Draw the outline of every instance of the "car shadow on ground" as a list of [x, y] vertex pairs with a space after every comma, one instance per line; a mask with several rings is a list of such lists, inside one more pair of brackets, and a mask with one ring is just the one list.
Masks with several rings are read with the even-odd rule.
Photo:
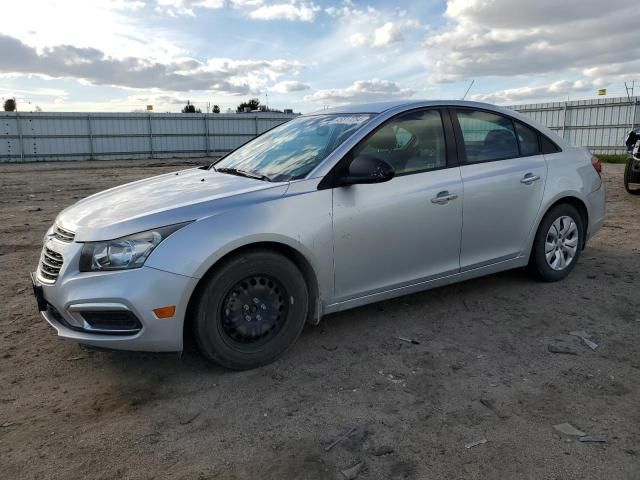
[[[297, 348], [305, 349], [310, 346], [330, 329], [341, 335], [357, 334], [361, 329], [370, 326], [372, 312], [385, 312], [385, 316], [393, 319], [404, 315], [409, 307], [417, 311], [428, 310], [431, 303], [436, 301], [441, 302], [445, 298], [461, 304], [460, 294], [471, 292], [482, 294], [506, 283], [512, 288], [538, 283], [522, 269], [509, 270], [484, 277], [411, 294], [328, 315], [323, 318], [318, 326], [307, 325], [298, 341], [285, 355], [275, 362], [285, 361]], [[119, 372], [126, 376], [133, 363], [137, 369], [144, 368], [167, 374], [176, 373], [204, 374], [217, 376], [226, 374], [231, 371], [207, 361], [199, 351], [196, 343], [191, 335], [186, 335], [185, 350], [179, 353], [156, 353], [113, 350], [82, 346], [89, 354], [97, 354], [115, 374]]]

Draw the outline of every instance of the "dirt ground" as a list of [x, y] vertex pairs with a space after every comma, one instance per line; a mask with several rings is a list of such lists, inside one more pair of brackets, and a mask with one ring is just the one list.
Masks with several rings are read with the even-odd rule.
[[[343, 469], [362, 464], [346, 474], [362, 479], [640, 479], [640, 197], [629, 196], [622, 188], [622, 165], [604, 165], [608, 195], [608, 217], [604, 228], [590, 243], [569, 279], [552, 285], [535, 282], [522, 271], [512, 271], [329, 316], [317, 327], [308, 327], [292, 350], [273, 365], [247, 372], [232, 372], [207, 364], [193, 348], [179, 355], [90, 351], [58, 338], [36, 311], [28, 274], [36, 267], [43, 235], [61, 208], [95, 191], [150, 175], [180, 169], [185, 165], [142, 162], [75, 163], [0, 165], [0, 404], [0, 479], [157, 479], [344, 479]], [[605, 437], [607, 443], [583, 443], [552, 428], [566, 421], [592, 436]], [[588, 330], [599, 345], [595, 352], [567, 333], [574, 330]], [[325, 447], [334, 439], [355, 426], [355, 433], [326, 452]], [[550, 353], [549, 344], [574, 350], [575, 355]], [[395, 340], [394, 335], [416, 338], [418, 345]], [[485, 438], [488, 442], [468, 449], [464, 445]]]

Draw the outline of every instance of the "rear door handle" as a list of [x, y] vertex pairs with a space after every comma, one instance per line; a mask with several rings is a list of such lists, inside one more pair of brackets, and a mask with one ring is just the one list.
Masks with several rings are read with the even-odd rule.
[[431, 202], [435, 204], [445, 204], [452, 200], [458, 198], [458, 194], [453, 194], [448, 191], [440, 191], [437, 196], [431, 199]]
[[532, 173], [528, 173], [519, 181], [524, 184], [529, 185], [538, 180], [540, 180], [540, 176]]

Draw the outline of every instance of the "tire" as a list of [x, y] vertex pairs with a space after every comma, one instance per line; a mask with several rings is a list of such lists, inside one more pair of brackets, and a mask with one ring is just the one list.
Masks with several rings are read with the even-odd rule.
[[208, 277], [200, 291], [195, 310], [194, 335], [201, 351], [206, 358], [230, 369], [245, 370], [268, 364], [284, 353], [297, 339], [302, 331], [306, 321], [308, 306], [308, 291], [303, 275], [292, 261], [282, 255], [264, 250], [255, 250], [239, 254], [226, 261]]
[[626, 165], [624, 173], [624, 186], [626, 191], [631, 194], [636, 195], [640, 195], [640, 187], [636, 187], [635, 189], [631, 189], [629, 185], [631, 183], [635, 183], [640, 184], [640, 171], [636, 172], [632, 171], [633, 159], [629, 158]]
[[[529, 264], [529, 271], [539, 280], [547, 282], [555, 282], [563, 279], [574, 269], [584, 245], [584, 234], [585, 230], [583, 220], [576, 208], [569, 204], [564, 203], [555, 206], [547, 213], [541, 222], [535, 237]], [[565, 232], [558, 234], [558, 227]], [[573, 221], [574, 229], [568, 220]], [[547, 261], [547, 253], [551, 258]], [[550, 250], [551, 245], [555, 248]]]

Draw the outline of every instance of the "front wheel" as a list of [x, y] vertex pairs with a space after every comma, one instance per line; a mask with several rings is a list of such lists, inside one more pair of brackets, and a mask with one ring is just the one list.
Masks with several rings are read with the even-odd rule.
[[[634, 160], [631, 158], [629, 158], [626, 165], [624, 173], [624, 185], [625, 189], [628, 193], [636, 195], [640, 195], [640, 171], [633, 171], [633, 166]], [[636, 186], [630, 186], [630, 184], [636, 184]]]
[[195, 336], [201, 351], [209, 359], [227, 368], [238, 370], [251, 369], [271, 362], [286, 351], [300, 335], [306, 320], [308, 305], [308, 292], [303, 275], [293, 262], [284, 256], [266, 250], [256, 250], [239, 254], [224, 262], [206, 281], [197, 301], [194, 324]]
[[529, 264], [529, 269], [538, 279], [548, 282], [558, 281], [566, 277], [575, 266], [582, 250], [584, 243], [584, 227], [582, 218], [574, 206], [567, 204], [559, 204], [552, 208], [544, 217], [538, 229], [534, 242]]

